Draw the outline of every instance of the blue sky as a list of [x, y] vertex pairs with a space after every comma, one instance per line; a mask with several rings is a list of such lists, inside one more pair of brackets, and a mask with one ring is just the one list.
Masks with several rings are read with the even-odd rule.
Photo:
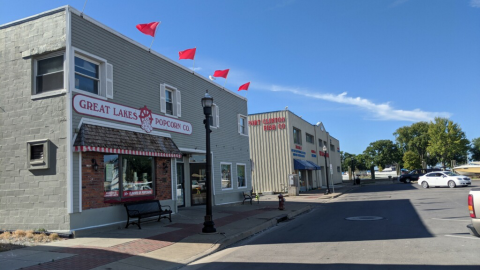
[[[469, 139], [480, 137], [479, 113], [480, 93], [480, 0], [296, 0], [271, 0], [138, 1], [88, 0], [84, 13], [132, 39], [150, 47], [151, 37], [142, 34], [135, 28], [135, 24], [161, 21], [152, 49], [187, 67], [192, 67], [192, 60], [178, 60], [178, 51], [197, 47], [195, 66], [197, 72], [208, 78], [216, 70], [231, 69], [225, 87], [235, 92], [241, 84], [251, 81], [249, 92], [238, 92], [248, 96], [248, 113], [256, 113], [288, 109], [312, 124], [322, 121], [330, 134], [340, 140], [341, 150], [359, 155], [372, 141], [384, 139], [394, 140], [393, 132], [398, 128], [419, 121], [430, 121], [436, 116], [447, 117], [459, 124]], [[0, 25], [67, 4], [79, 10], [83, 8], [85, 1], [76, 0], [66, 1], [56, 0], [14, 1], [0, 0]], [[224, 78], [218, 78], [216, 82], [223, 86]]]

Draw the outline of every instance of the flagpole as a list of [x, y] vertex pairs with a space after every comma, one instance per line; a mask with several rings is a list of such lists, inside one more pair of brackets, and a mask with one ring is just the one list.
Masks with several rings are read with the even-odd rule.
[[149, 48], [149, 53], [151, 50], [151, 48], [153, 44], [155, 37], [155, 35], [152, 40], [151, 44]]
[[156, 27], [155, 30], [151, 44], [149, 48], [149, 53], [151, 50], [151, 48], [153, 44], [156, 34], [156, 32], [158, 28], [161, 23], [160, 21], [159, 23]]
[[81, 13], [81, 17], [83, 18], [83, 16], [84, 10], [88, 0], [86, 0], [84, 4], [84, 6]]
[[225, 79], [223, 88], [225, 88], [226, 83], [227, 79], [226, 77]]

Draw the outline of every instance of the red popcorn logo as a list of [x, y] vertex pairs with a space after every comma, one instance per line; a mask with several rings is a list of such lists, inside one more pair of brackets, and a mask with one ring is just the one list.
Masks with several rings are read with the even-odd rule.
[[153, 130], [152, 123], [153, 119], [151, 110], [149, 110], [146, 106], [142, 108], [141, 107], [139, 117], [141, 121], [141, 128], [148, 133], [149, 133]]

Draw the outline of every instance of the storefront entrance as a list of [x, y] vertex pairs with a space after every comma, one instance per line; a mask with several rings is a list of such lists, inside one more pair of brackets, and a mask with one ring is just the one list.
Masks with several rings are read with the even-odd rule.
[[191, 194], [191, 205], [206, 205], [206, 174], [205, 170], [206, 166], [206, 159], [205, 155], [192, 155], [189, 160], [190, 162], [190, 172]]

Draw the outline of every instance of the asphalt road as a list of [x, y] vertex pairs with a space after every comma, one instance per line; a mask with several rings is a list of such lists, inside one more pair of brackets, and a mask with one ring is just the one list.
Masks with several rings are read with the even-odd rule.
[[[407, 269], [411, 270], [430, 269], [480, 269], [480, 239], [469, 235], [466, 226], [470, 222], [467, 206], [467, 195], [470, 188], [434, 188], [424, 189], [416, 184], [394, 184], [363, 186], [354, 192], [346, 194], [326, 203], [320, 203], [310, 212], [244, 241], [236, 245], [193, 263], [184, 269], [226, 269], [230, 270], [259, 269], [343, 269]], [[378, 220], [363, 220], [369, 217], [382, 218]], [[346, 220], [352, 216], [362, 220]]]

